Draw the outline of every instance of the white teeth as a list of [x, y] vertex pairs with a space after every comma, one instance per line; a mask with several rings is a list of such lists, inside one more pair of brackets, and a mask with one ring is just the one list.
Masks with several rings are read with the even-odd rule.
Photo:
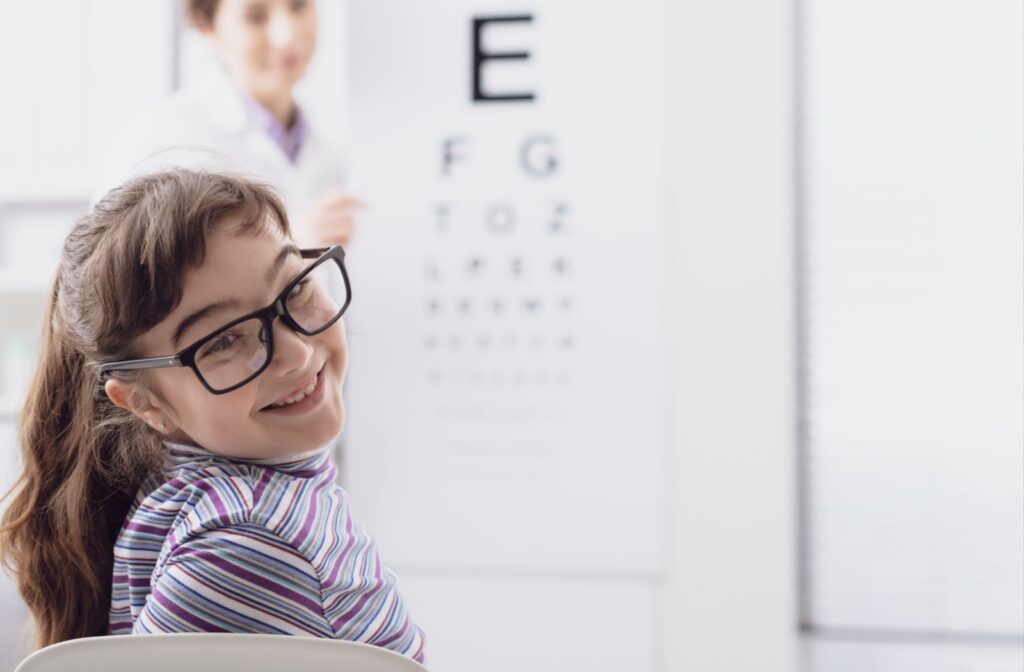
[[313, 393], [316, 389], [317, 384], [314, 381], [298, 394], [294, 396], [277, 403], [271, 404], [271, 407], [277, 408], [296, 403], [302, 400]]

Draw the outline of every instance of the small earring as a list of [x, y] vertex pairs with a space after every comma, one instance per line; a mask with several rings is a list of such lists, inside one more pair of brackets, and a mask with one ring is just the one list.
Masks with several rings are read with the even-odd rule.
[[162, 430], [166, 430], [167, 428], [166, 424], [164, 423], [160, 423], [160, 427]]

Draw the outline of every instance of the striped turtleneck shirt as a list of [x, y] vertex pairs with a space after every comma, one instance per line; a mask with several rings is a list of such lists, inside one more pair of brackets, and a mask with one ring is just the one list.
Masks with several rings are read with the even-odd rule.
[[347, 493], [335, 483], [336, 469], [326, 448], [273, 460], [240, 460], [226, 458], [197, 447], [169, 444], [164, 468], [143, 483], [129, 511], [114, 548], [110, 634], [181, 632], [241, 632], [286, 634], [350, 640], [387, 647], [423, 663], [424, 635], [410, 620], [393, 572], [382, 563], [372, 540], [350, 513]]

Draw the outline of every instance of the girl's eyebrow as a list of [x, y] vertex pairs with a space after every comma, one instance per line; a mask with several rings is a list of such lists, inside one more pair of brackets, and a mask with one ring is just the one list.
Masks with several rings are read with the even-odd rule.
[[176, 329], [172, 337], [172, 345], [177, 348], [181, 337], [189, 328], [199, 321], [205, 318], [211, 313], [229, 308], [234, 308], [240, 306], [240, 302], [236, 297], [228, 300], [214, 303], [192, 313], [182, 320]]
[[293, 254], [301, 258], [301, 250], [294, 244], [286, 244], [281, 250], [270, 267], [265, 274], [265, 279], [267, 284], [272, 283], [276, 277], [281, 267], [284, 263], [288, 256]]
[[[211, 304], [190, 314], [180, 322], [172, 337], [172, 345], [177, 348], [181, 337], [188, 328], [215, 311], [236, 307], [240, 305], [240, 300], [236, 298]], [[286, 259], [291, 255], [301, 256], [301, 250], [294, 244], [287, 244], [280, 251], [271, 265], [266, 271], [264, 276], [267, 284], [272, 283], [277, 276]]]

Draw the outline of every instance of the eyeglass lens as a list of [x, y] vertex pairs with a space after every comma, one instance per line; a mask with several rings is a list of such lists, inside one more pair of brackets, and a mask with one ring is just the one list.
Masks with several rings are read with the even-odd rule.
[[[195, 354], [195, 368], [213, 390], [224, 390], [239, 384], [254, 376], [264, 367], [268, 358], [268, 339], [262, 318], [253, 318], [231, 326], [202, 345]], [[285, 301], [288, 314], [306, 332], [317, 332], [337, 317], [346, 301], [344, 280], [340, 266], [331, 259], [322, 263], [304, 276], [292, 289]]]
[[307, 273], [292, 290], [286, 300], [286, 307], [289, 314], [296, 323], [306, 331], [315, 332], [335, 318], [345, 302], [345, 285], [340, 266], [334, 260], [328, 260]]

